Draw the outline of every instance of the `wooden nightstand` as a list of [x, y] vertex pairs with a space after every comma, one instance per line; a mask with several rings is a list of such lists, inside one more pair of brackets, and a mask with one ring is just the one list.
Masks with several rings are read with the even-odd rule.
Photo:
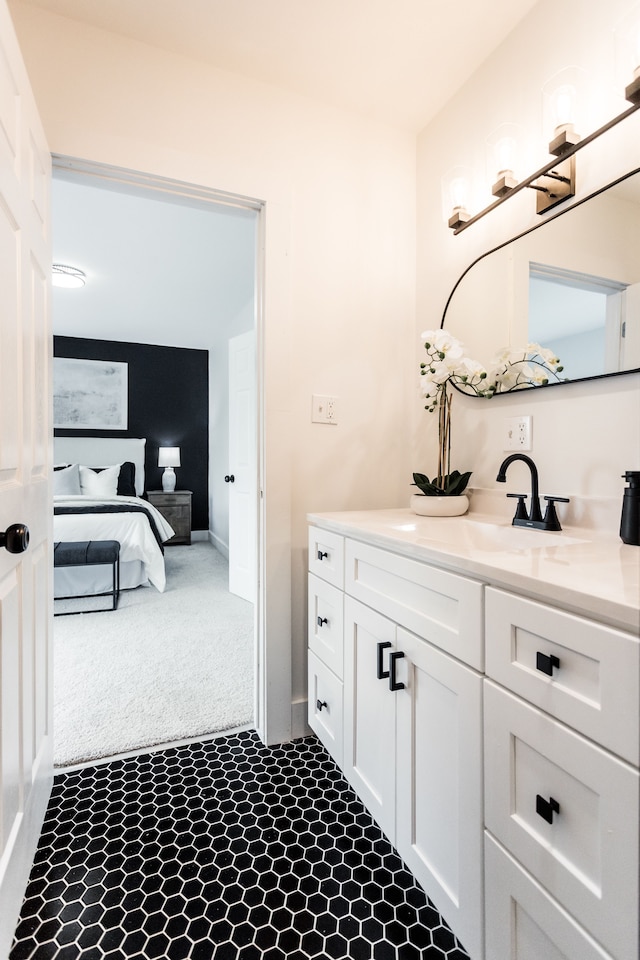
[[177, 490], [169, 494], [163, 491], [148, 491], [148, 500], [165, 518], [171, 525], [175, 531], [175, 536], [165, 543], [164, 546], [179, 545], [191, 545], [191, 507], [192, 491], [186, 490]]

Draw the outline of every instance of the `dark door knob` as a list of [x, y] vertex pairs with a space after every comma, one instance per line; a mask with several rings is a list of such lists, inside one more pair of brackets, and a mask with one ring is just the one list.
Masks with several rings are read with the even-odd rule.
[[226, 475], [224, 479], [226, 483], [232, 483], [236, 480], [235, 479], [234, 475], [230, 474], [232, 475]]
[[13, 524], [7, 528], [5, 532], [0, 532], [0, 548], [3, 547], [9, 552], [13, 554], [19, 554], [26, 551], [29, 543], [29, 531], [27, 526], [23, 524]]

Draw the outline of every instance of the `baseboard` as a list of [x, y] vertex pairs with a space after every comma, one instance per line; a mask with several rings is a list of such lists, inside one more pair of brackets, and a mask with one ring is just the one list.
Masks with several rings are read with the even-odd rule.
[[191, 530], [191, 536], [192, 542], [203, 541], [208, 541], [209, 537], [209, 531], [205, 530]]
[[0, 888], [0, 960], [5, 960], [9, 955], [14, 933], [18, 922], [23, 899], [28, 882], [38, 840], [46, 812], [53, 782], [53, 774], [49, 767], [51, 758], [47, 756], [47, 772], [35, 778], [22, 820], [16, 825], [17, 829], [14, 836], [8, 838], [2, 865], [3, 869]]
[[313, 732], [308, 725], [307, 718], [308, 713], [307, 706], [308, 702], [306, 698], [292, 702], [291, 709], [291, 735], [292, 739], [296, 739], [312, 735]]
[[229, 553], [228, 544], [223, 541], [218, 537], [211, 531], [208, 531], [208, 539], [217, 550], [228, 560], [229, 558]]

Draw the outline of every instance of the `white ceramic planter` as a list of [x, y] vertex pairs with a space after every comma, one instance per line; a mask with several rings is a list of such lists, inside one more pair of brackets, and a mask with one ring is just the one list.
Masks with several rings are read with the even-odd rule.
[[460, 516], [467, 512], [469, 505], [469, 499], [467, 495], [451, 496], [427, 496], [420, 494], [412, 494], [410, 498], [409, 508], [416, 514], [423, 516]]

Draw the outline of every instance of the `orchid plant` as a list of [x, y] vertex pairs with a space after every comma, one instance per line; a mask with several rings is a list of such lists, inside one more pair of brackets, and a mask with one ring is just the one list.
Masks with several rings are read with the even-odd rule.
[[527, 386], [547, 384], [551, 377], [560, 380], [559, 374], [563, 369], [558, 358], [550, 351], [533, 342], [520, 349], [506, 349], [497, 354], [489, 372], [480, 363], [464, 356], [464, 348], [460, 341], [444, 330], [429, 330], [421, 333], [428, 359], [421, 363], [421, 392], [426, 401], [425, 410], [438, 413], [438, 473], [431, 481], [425, 474], [413, 473], [414, 484], [425, 496], [455, 496], [464, 493], [472, 473], [450, 469], [451, 440], [451, 411], [452, 395], [449, 389], [449, 384], [464, 392], [489, 399], [497, 393], [510, 392]]

